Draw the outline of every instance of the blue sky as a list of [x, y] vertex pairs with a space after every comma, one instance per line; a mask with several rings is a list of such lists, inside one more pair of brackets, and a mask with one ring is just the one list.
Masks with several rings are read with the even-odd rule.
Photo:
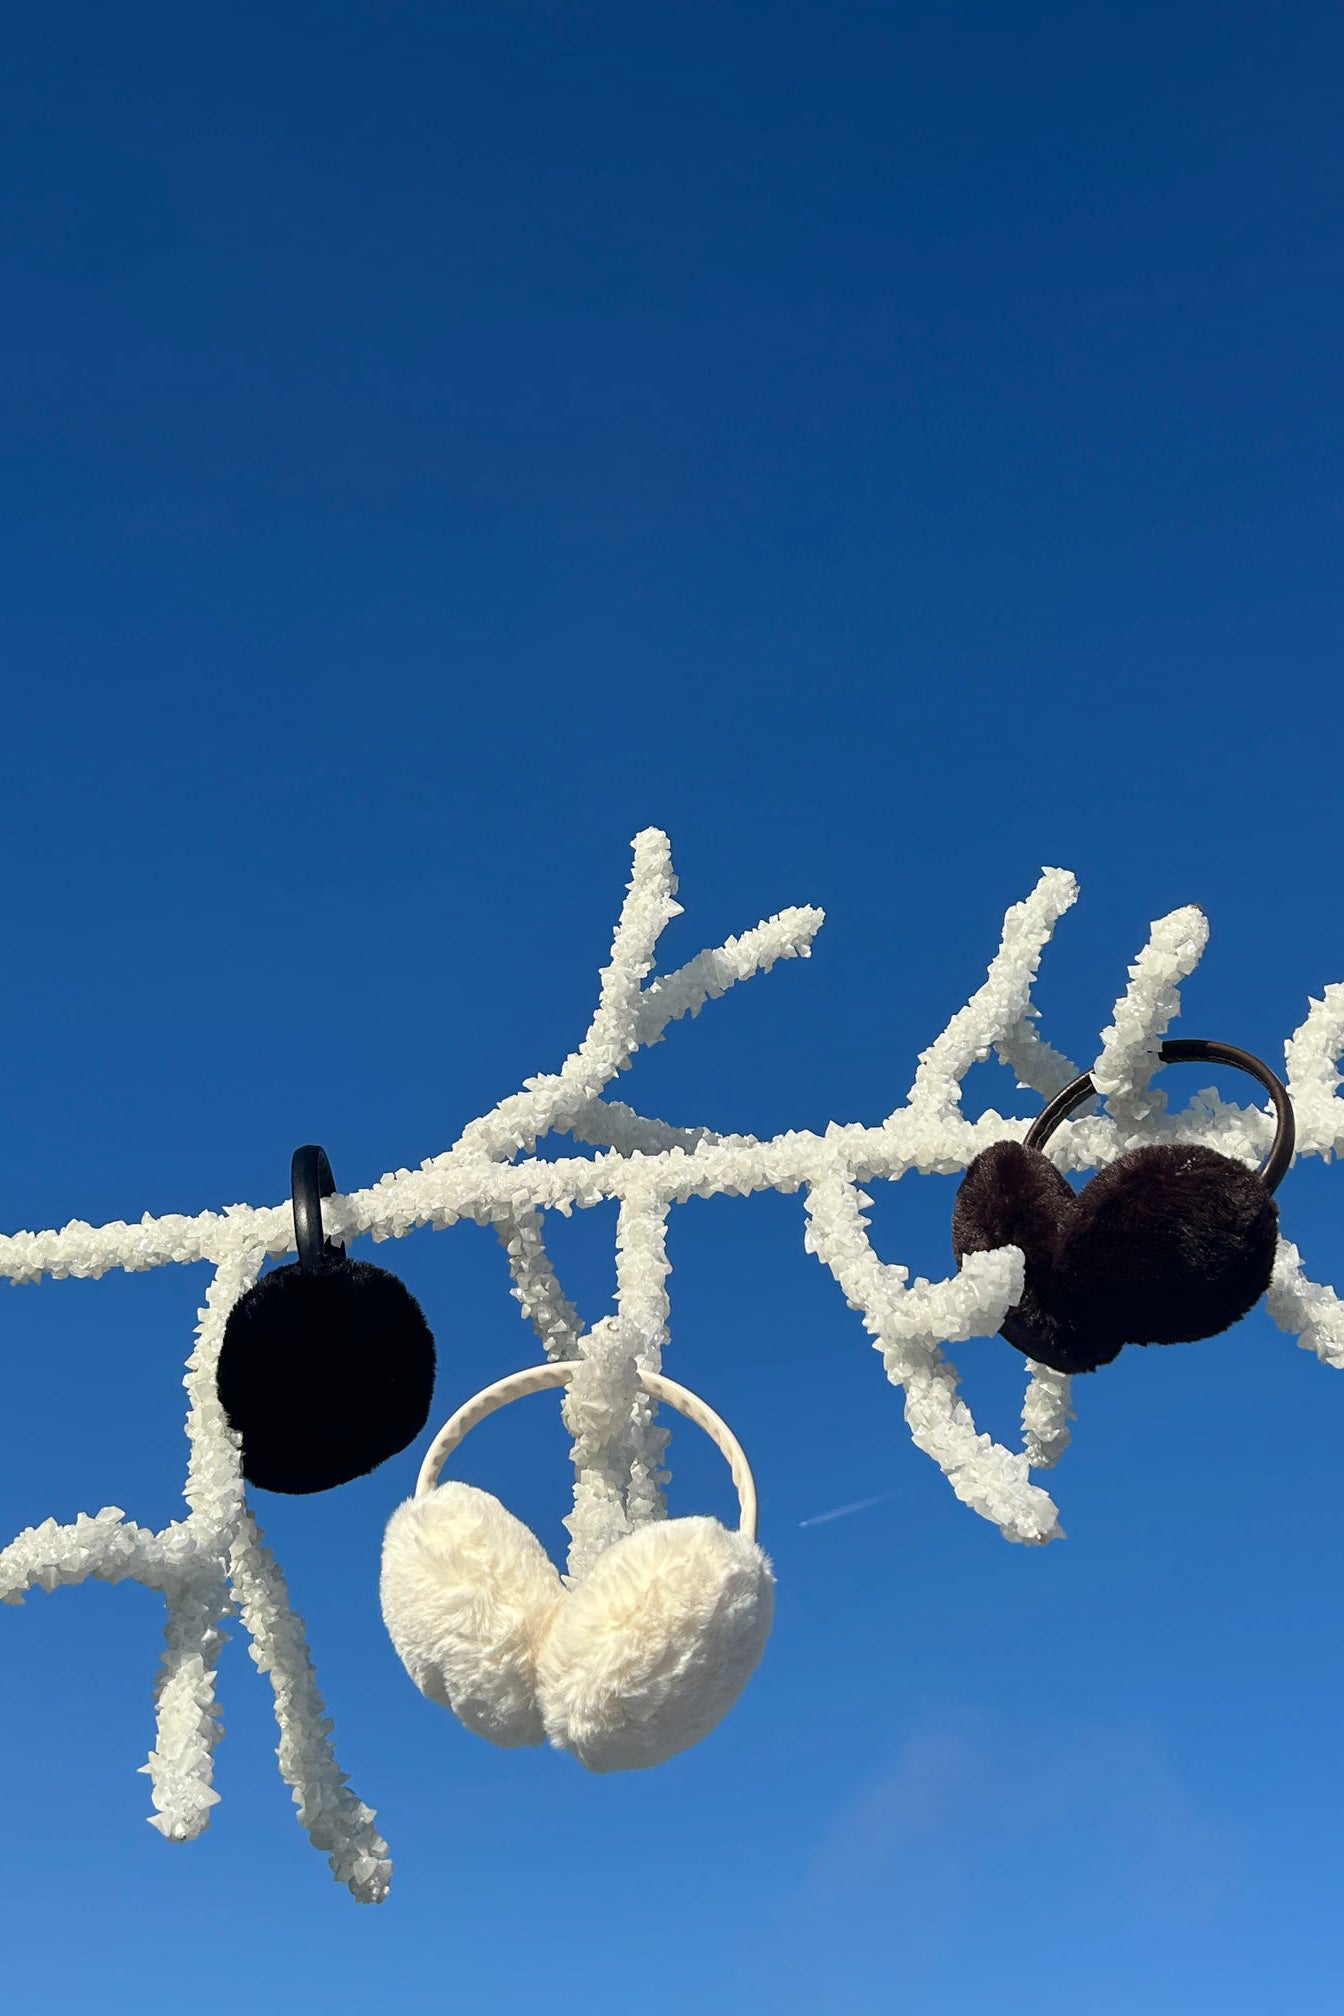
[[[1342, 21], [1328, 7], [646, 4], [72, 5], [9, 22], [0, 139], [6, 515], [0, 825], [8, 853], [0, 1223], [6, 1230], [280, 1198], [294, 1145], [319, 1138], [346, 1188], [427, 1156], [582, 1033], [639, 828], [670, 831], [686, 910], [664, 942], [675, 962], [791, 902], [827, 907], [817, 948], [679, 1025], [627, 1082], [648, 1109], [764, 1133], [889, 1111], [1044, 862], [1075, 869], [1084, 893], [1047, 955], [1039, 997], [1051, 1041], [1087, 1057], [1152, 917], [1193, 900], [1213, 923], [1182, 1026], [1280, 1059], [1313, 991], [1344, 974], [1337, 862]], [[1041, 1551], [1006, 1546], [914, 1451], [860, 1323], [804, 1247], [796, 1197], [691, 1204], [674, 1220], [670, 1369], [725, 1412], [756, 1461], [780, 1603], [766, 1663], [717, 1735], [658, 1774], [591, 1779], [563, 1756], [495, 1753], [414, 1694], [383, 1635], [375, 1591], [382, 1524], [413, 1482], [418, 1452], [327, 1498], [257, 1501], [310, 1632], [345, 1768], [379, 1813], [398, 1865], [388, 1903], [357, 1909], [302, 1838], [275, 1768], [269, 1698], [236, 1631], [222, 1664], [221, 1806], [198, 1843], [170, 1847], [143, 1823], [160, 1600], [130, 1586], [41, 1594], [0, 1618], [6, 1970], [15, 2011], [358, 2009], [440, 1995], [486, 2011], [1031, 2012], [1029, 2016], [1338, 2007], [1338, 1458], [1344, 1386], [1257, 1313], [1221, 1340], [1122, 1360], [1079, 1386], [1076, 1442], [1055, 1478], [1068, 1540]], [[112, 1503], [155, 1525], [181, 1508], [181, 1376], [204, 1271], [5, 1289], [0, 1533]], [[381, 1249], [420, 1297], [440, 1342], [437, 1414], [531, 1354], [494, 1240], [467, 1225]], [[460, 1472], [499, 1491], [559, 1547], [569, 1465], [555, 1410], [540, 1400], [482, 1427]], [[910, 1179], [876, 1196], [883, 1257], [945, 1273], [953, 1179]], [[1338, 1172], [1309, 1161], [1280, 1190], [1285, 1225], [1317, 1277], [1344, 1281]], [[596, 1211], [556, 1235], [565, 1281], [591, 1318], [612, 1293], [612, 1222]], [[1021, 1395], [1017, 1354], [986, 1339], [957, 1353], [978, 1414], [1006, 1433]], [[673, 1439], [673, 1510], [727, 1510], [726, 1482], [689, 1429]], [[1026, 1113], [1006, 1074], [984, 1067], [966, 1099]]]

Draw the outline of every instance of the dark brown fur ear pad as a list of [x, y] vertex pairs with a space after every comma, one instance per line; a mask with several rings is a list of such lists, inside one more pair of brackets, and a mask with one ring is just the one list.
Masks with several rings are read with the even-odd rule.
[[1076, 1193], [1038, 1148], [1003, 1141], [982, 1152], [969, 1166], [953, 1208], [952, 1243], [959, 1266], [966, 1254], [1011, 1244], [1021, 1247], [1026, 1261], [1024, 1294], [1003, 1323], [1001, 1335], [1032, 1359], [1067, 1374], [1092, 1370], [1113, 1360], [1126, 1343], [1166, 1344], [1204, 1339], [1223, 1331], [1251, 1309], [1269, 1285], [1278, 1239], [1278, 1208], [1259, 1173], [1204, 1146], [1163, 1144], [1131, 1150]]

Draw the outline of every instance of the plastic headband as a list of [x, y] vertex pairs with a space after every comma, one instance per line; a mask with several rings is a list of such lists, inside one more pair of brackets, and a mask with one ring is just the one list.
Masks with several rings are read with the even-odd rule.
[[[1284, 1084], [1261, 1060], [1236, 1046], [1206, 1039], [1174, 1039], [1162, 1043], [1159, 1053], [1161, 1063], [1212, 1062], [1230, 1065], [1256, 1078], [1269, 1092], [1276, 1113], [1276, 1134], [1270, 1151], [1257, 1172], [1269, 1192], [1274, 1192], [1291, 1162], [1295, 1146], [1295, 1123], [1292, 1105]], [[1040, 1113], [1026, 1137], [1026, 1146], [1040, 1150], [1063, 1119], [1097, 1091], [1091, 1075], [1085, 1073], [1066, 1086]]]
[[[421, 1465], [414, 1496], [424, 1497], [434, 1488], [444, 1461], [475, 1425], [497, 1410], [530, 1394], [567, 1385], [574, 1375], [577, 1361], [560, 1361], [533, 1366], [505, 1377], [484, 1389], [458, 1409], [435, 1437]], [[757, 1497], [753, 1474], [742, 1447], [724, 1421], [704, 1401], [684, 1387], [649, 1371], [638, 1373], [640, 1389], [656, 1401], [669, 1405], [702, 1429], [718, 1447], [729, 1466], [740, 1505], [739, 1531], [753, 1541], [757, 1531]]]
[[344, 1259], [345, 1248], [325, 1238], [320, 1201], [337, 1193], [329, 1160], [321, 1145], [307, 1144], [294, 1151], [291, 1166], [291, 1187], [296, 1249], [300, 1270], [305, 1273], [318, 1272], [325, 1259]]

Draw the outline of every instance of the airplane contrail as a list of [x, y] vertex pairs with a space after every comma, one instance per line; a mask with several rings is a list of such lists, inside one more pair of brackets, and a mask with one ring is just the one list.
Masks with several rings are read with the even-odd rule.
[[809, 1517], [799, 1522], [800, 1528], [806, 1528], [838, 1519], [876, 1506], [887, 1501], [897, 1494], [893, 1491], [888, 1491], [850, 1503], [840, 1506]]

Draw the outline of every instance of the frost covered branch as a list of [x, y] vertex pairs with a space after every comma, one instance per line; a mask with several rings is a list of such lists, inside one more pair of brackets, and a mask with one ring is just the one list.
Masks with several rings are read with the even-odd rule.
[[[863, 1186], [916, 1173], [956, 1173], [993, 1141], [1022, 1138], [1028, 1124], [990, 1110], [971, 1120], [960, 1110], [965, 1074], [992, 1054], [1044, 1098], [1078, 1075], [1074, 1064], [1039, 1035], [1032, 991], [1045, 946], [1079, 891], [1066, 870], [1045, 868], [1033, 892], [1009, 909], [986, 978], [921, 1055], [908, 1099], [876, 1127], [839, 1123], [764, 1139], [657, 1119], [608, 1094], [619, 1074], [674, 1023], [782, 960], [808, 957], [823, 912], [791, 907], [660, 976], [654, 968], [662, 933], [680, 913], [667, 837], [651, 828], [635, 838], [633, 868], [588, 1029], [557, 1071], [535, 1076], [466, 1126], [446, 1152], [323, 1205], [330, 1236], [381, 1240], [465, 1220], [494, 1228], [508, 1260], [513, 1294], [547, 1357], [580, 1361], [564, 1403], [576, 1464], [569, 1572], [579, 1577], [613, 1539], [664, 1513], [666, 1435], [638, 1387], [637, 1370], [658, 1368], [668, 1338], [667, 1229], [671, 1207], [694, 1197], [803, 1192], [806, 1246], [829, 1270], [900, 1391], [912, 1441], [941, 1467], [958, 1498], [1014, 1540], [1039, 1544], [1061, 1533], [1055, 1503], [1029, 1473], [1054, 1465], [1069, 1443], [1070, 1381], [1029, 1364], [1019, 1450], [978, 1431], [943, 1345], [995, 1333], [1022, 1290], [1022, 1256], [1012, 1247], [972, 1256], [959, 1274], [931, 1283], [878, 1256], [871, 1239]], [[143, 1581], [167, 1598], [166, 1644], [155, 1690], [158, 1735], [148, 1765], [157, 1827], [176, 1840], [200, 1834], [214, 1802], [215, 1676], [225, 1618], [238, 1614], [275, 1694], [281, 1768], [307, 1831], [357, 1898], [384, 1896], [391, 1868], [371, 1811], [350, 1792], [336, 1763], [301, 1624], [246, 1503], [237, 1451], [215, 1394], [215, 1368], [227, 1313], [267, 1258], [294, 1250], [289, 1203], [11, 1234], [0, 1239], [0, 1273], [16, 1282], [209, 1261], [217, 1268], [188, 1368], [188, 1518], [155, 1534], [113, 1509], [31, 1529], [0, 1553], [0, 1601], [94, 1577]], [[1094, 1073], [1105, 1098], [1079, 1110], [1053, 1135], [1049, 1153], [1062, 1170], [1102, 1167], [1142, 1140], [1189, 1139], [1249, 1161], [1263, 1156], [1273, 1132], [1272, 1113], [1199, 1092], [1177, 1113], [1150, 1083], [1161, 1043], [1208, 936], [1202, 912], [1185, 907], [1154, 924], [1102, 1037]], [[1297, 1111], [1298, 1153], [1330, 1156], [1344, 1145], [1338, 1061], [1344, 1046], [1344, 985], [1330, 985], [1286, 1047], [1288, 1083]], [[565, 1292], [546, 1247], [545, 1213], [616, 1205], [617, 1307], [589, 1325]], [[1305, 1276], [1296, 1247], [1283, 1242], [1267, 1301], [1273, 1319], [1329, 1364], [1344, 1367], [1344, 1301]], [[580, 1152], [544, 1159], [535, 1152], [547, 1136], [566, 1136]]]
[[1338, 1063], [1344, 1048], [1344, 984], [1336, 983], [1324, 988], [1322, 1001], [1311, 1000], [1307, 1018], [1286, 1045], [1286, 1083], [1295, 1110], [1298, 1153], [1313, 1153], [1328, 1159], [1344, 1150], [1344, 1104], [1338, 1097], [1341, 1080]]
[[260, 1272], [261, 1252], [240, 1237], [233, 1251], [220, 1260], [206, 1297], [187, 1370], [189, 1459], [185, 1491], [189, 1516], [157, 1532], [131, 1524], [116, 1506], [60, 1527], [52, 1519], [20, 1535], [0, 1553], [0, 1600], [15, 1605], [35, 1586], [48, 1590], [94, 1578], [112, 1582], [135, 1580], [166, 1596], [165, 1648], [154, 1688], [157, 1739], [142, 1770], [151, 1779], [152, 1825], [171, 1841], [194, 1840], [205, 1828], [219, 1796], [213, 1787], [213, 1753], [222, 1728], [215, 1707], [215, 1667], [226, 1636], [221, 1622], [237, 1607], [252, 1640], [252, 1658], [273, 1679], [282, 1774], [293, 1789], [302, 1824], [358, 1901], [380, 1901], [391, 1875], [386, 1845], [372, 1828], [373, 1813], [350, 1793], [335, 1761], [300, 1622], [290, 1608], [284, 1583], [246, 1508], [239, 1450], [217, 1397], [215, 1377], [227, 1314]]

